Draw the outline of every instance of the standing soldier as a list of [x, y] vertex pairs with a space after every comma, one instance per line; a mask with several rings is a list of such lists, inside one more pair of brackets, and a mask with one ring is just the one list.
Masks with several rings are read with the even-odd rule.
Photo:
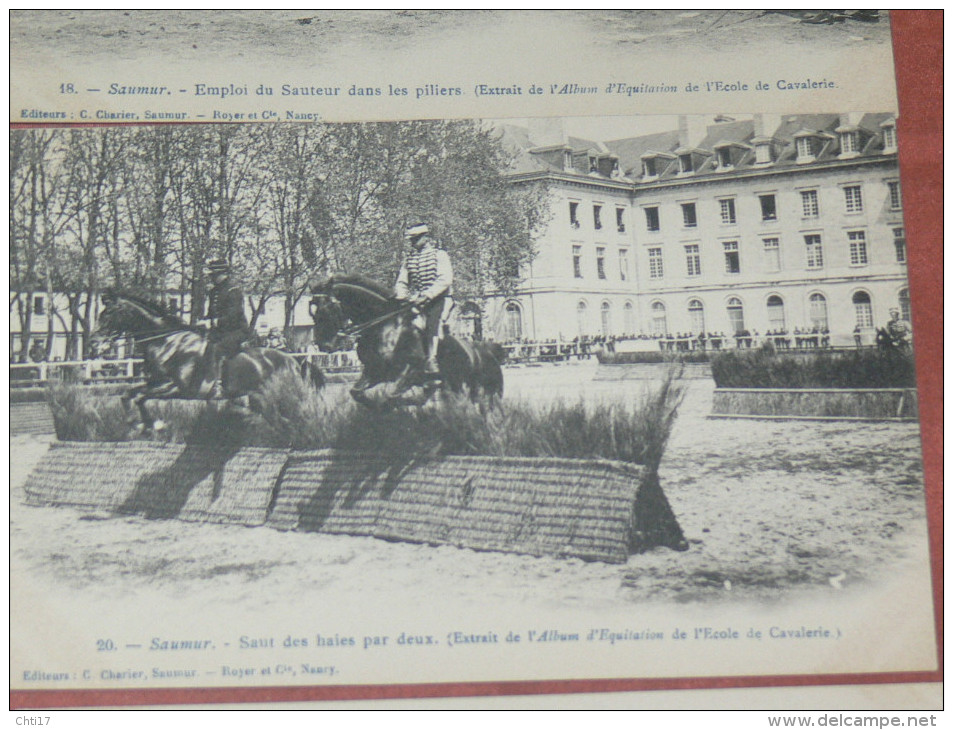
[[243, 344], [250, 339], [252, 335], [244, 310], [244, 294], [241, 287], [231, 279], [228, 265], [224, 259], [210, 261], [208, 267], [211, 284], [207, 313], [207, 318], [211, 321], [209, 357], [213, 358], [216, 390], [220, 392], [221, 366], [223, 361], [238, 354]]
[[445, 310], [449, 312], [448, 305], [453, 277], [452, 267], [448, 253], [436, 247], [430, 235], [429, 225], [418, 223], [405, 229], [405, 238], [411, 243], [411, 251], [406, 257], [399, 272], [395, 287], [396, 297], [415, 303], [427, 321], [423, 329], [423, 343], [426, 357], [425, 374], [432, 377], [438, 375], [439, 371], [436, 359], [441, 324]]

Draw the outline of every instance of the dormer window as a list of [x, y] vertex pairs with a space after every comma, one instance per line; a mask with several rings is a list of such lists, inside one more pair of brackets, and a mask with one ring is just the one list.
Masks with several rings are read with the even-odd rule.
[[571, 150], [564, 150], [564, 170], [571, 170], [573, 167], [573, 156]]
[[717, 150], [717, 159], [719, 168], [728, 168], [732, 167], [731, 149], [728, 147], [722, 147]]
[[808, 162], [814, 160], [817, 150], [817, 139], [811, 135], [807, 135], [796, 138], [796, 142], [797, 162]]
[[687, 153], [679, 155], [679, 172], [682, 174], [692, 173], [694, 171], [694, 167], [691, 153]]
[[643, 170], [643, 176], [648, 177], [653, 177], [657, 176], [657, 159], [650, 157], [648, 158], [643, 158], [642, 162]]
[[841, 151], [842, 154], [860, 154], [860, 135], [858, 131], [854, 130], [840, 133]]
[[761, 140], [755, 143], [755, 160], [756, 164], [767, 164], [772, 162], [772, 150], [770, 141], [766, 140]]
[[896, 127], [892, 124], [888, 124], [883, 127], [884, 151], [887, 152], [896, 151], [897, 147], [897, 142]]

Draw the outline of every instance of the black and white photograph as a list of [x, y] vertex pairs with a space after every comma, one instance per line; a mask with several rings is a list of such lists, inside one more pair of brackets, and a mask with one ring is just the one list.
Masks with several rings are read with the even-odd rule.
[[[477, 117], [356, 114], [350, 122], [307, 111], [313, 99], [226, 100], [207, 108], [196, 87], [226, 89], [216, 81], [125, 87], [134, 99], [100, 99], [109, 82], [62, 89], [63, 106], [11, 96], [9, 294], [11, 688], [26, 704], [58, 691], [80, 706], [86, 691], [141, 690], [144, 704], [190, 701], [174, 692], [218, 687], [237, 691], [318, 688], [298, 700], [360, 699], [348, 687], [395, 686], [405, 698], [520, 693], [477, 688], [510, 683], [556, 683], [556, 692], [592, 691], [571, 682], [751, 678], [898, 677], [923, 682], [937, 667], [928, 506], [925, 491], [904, 189], [899, 159], [905, 125], [893, 97], [838, 103], [817, 86], [787, 97], [776, 79], [761, 106], [685, 102], [636, 114], [541, 106], [513, 98]], [[302, 33], [321, 30], [323, 55], [386, 35], [380, 54], [461, 37], [464, 12], [183, 11], [166, 19], [144, 11], [14, 11], [10, 20], [14, 59], [56, 44], [64, 58], [154, 51], [171, 59], [194, 21], [209, 45], [241, 32], [248, 43], [227, 45], [239, 64], [258, 24], [267, 57], [302, 49]], [[745, 30], [799, 49], [823, 32], [890, 53], [887, 11], [592, 11], [535, 15], [469, 15], [483, 33], [497, 20], [613, 28], [605, 53], [658, 53], [663, 42], [684, 42], [684, 55], [719, 31], [731, 46]], [[509, 88], [460, 84], [460, 96]], [[363, 24], [359, 39], [340, 30], [347, 20]], [[411, 81], [404, 92], [446, 93]], [[357, 89], [400, 96], [375, 82]]]

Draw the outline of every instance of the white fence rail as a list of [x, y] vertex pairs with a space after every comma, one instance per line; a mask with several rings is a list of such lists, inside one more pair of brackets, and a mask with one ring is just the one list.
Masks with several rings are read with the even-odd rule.
[[[141, 379], [141, 358], [128, 358], [124, 359], [67, 361], [49, 361], [30, 363], [10, 363], [10, 387], [26, 387], [44, 384], [57, 379], [97, 383], [134, 381]], [[356, 353], [352, 351], [330, 353], [291, 353], [296, 360], [309, 360], [323, 370], [328, 372], [357, 370], [360, 366]]]

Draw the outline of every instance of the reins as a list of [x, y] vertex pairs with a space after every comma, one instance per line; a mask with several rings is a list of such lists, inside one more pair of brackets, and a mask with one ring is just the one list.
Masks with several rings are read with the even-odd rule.
[[417, 306], [412, 303], [408, 303], [392, 311], [368, 321], [345, 328], [339, 334], [346, 336], [354, 336], [405, 312]]

